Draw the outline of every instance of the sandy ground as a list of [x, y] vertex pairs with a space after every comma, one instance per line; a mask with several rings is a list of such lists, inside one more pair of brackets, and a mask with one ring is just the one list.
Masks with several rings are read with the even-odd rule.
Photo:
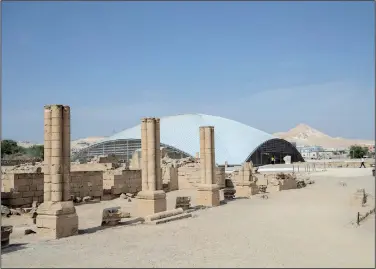
[[[363, 267], [375, 268], [375, 215], [372, 215], [358, 227], [351, 224], [355, 219], [357, 212], [371, 209], [374, 205], [374, 199], [370, 199], [370, 205], [364, 208], [350, 206], [351, 195], [358, 188], [363, 188], [374, 197], [375, 193], [375, 180], [371, 175], [371, 169], [359, 169], [345, 168], [310, 174], [316, 183], [305, 188], [269, 194], [269, 199], [265, 200], [256, 195], [250, 199], [239, 199], [219, 207], [194, 212], [194, 217], [156, 226], [144, 225], [136, 225], [120, 226], [98, 231], [95, 227], [100, 224], [101, 209], [110, 206], [122, 206], [132, 213], [135, 207], [135, 201], [129, 202], [119, 199], [93, 204], [77, 206], [80, 223], [81, 235], [58, 240], [42, 241], [36, 234], [24, 236], [22, 232], [31, 220], [25, 217], [2, 218], [3, 224], [16, 224], [15, 231], [11, 236], [11, 246], [3, 250], [1, 257], [3, 267], [162, 267], [352, 267]], [[168, 207], [172, 210], [176, 195], [191, 195], [194, 201], [194, 191], [180, 191], [168, 193]], [[347, 182], [347, 187], [340, 186], [339, 181]]]

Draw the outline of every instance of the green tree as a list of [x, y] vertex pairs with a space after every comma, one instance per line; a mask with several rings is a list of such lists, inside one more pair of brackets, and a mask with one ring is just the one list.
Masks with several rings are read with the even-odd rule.
[[25, 149], [26, 150], [26, 154], [31, 157], [44, 158], [44, 146], [42, 145], [34, 145], [29, 148]]
[[368, 149], [367, 147], [363, 147], [358, 145], [353, 145], [350, 147], [350, 151], [349, 154], [350, 158], [354, 159], [355, 158], [362, 158], [362, 157], [367, 155], [368, 153]]
[[13, 140], [2, 140], [1, 143], [1, 154], [4, 155], [10, 155], [22, 152], [22, 148], [18, 146], [17, 142]]

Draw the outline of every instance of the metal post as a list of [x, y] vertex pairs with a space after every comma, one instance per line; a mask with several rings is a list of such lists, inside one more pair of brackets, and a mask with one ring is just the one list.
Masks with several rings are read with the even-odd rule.
[[361, 224], [360, 223], [360, 212], [357, 212], [357, 225]]

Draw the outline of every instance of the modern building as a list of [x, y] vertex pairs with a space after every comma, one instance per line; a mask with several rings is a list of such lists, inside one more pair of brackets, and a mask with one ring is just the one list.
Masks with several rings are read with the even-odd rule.
[[[215, 159], [218, 165], [222, 165], [226, 162], [230, 165], [236, 165], [241, 164], [246, 161], [252, 161], [256, 166], [270, 163], [271, 156], [275, 157], [276, 163], [283, 162], [283, 158], [287, 155], [291, 156], [292, 162], [304, 161], [301, 155], [294, 146], [287, 141], [273, 136], [269, 134], [246, 125], [232, 120], [216, 116], [201, 114], [185, 114], [173, 116], [160, 118], [160, 139], [161, 147], [166, 148], [168, 155], [172, 158], [194, 157], [200, 150], [199, 126], [215, 126]], [[141, 126], [139, 125], [122, 131], [77, 152], [73, 157], [74, 160], [91, 158], [100, 155], [114, 154], [124, 161], [128, 161], [131, 158], [134, 151], [141, 148]]]

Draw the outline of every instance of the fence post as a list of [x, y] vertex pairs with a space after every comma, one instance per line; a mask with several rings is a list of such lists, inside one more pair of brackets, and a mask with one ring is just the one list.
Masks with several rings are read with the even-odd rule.
[[357, 225], [360, 225], [360, 212], [357, 212]]

